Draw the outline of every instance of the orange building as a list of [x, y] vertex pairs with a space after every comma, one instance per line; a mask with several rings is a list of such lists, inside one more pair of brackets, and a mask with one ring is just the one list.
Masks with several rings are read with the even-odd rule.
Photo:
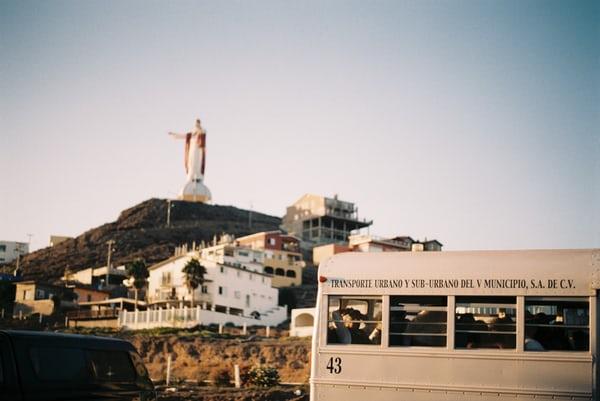
[[300, 251], [300, 240], [295, 236], [284, 234], [280, 231], [270, 231], [257, 233], [236, 239], [237, 246], [253, 249], [263, 250], [263, 259], [264, 273], [273, 276], [272, 281], [272, 287], [284, 287], [302, 285], [302, 270], [305, 265], [302, 259], [302, 255]]

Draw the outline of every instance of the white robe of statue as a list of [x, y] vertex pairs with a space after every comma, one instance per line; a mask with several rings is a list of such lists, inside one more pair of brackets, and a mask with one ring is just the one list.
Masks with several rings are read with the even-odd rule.
[[180, 198], [184, 200], [203, 202], [208, 202], [211, 198], [210, 190], [203, 184], [206, 159], [206, 132], [201, 125], [201, 121], [197, 119], [193, 131], [185, 134], [180, 134], [172, 132], [168, 133], [176, 139], [185, 139], [185, 145], [184, 164], [186, 169], [187, 179], [183, 189], [180, 194]]

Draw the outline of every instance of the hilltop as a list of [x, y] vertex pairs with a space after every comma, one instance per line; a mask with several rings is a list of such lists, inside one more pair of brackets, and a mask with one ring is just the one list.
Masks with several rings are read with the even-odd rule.
[[[171, 225], [167, 227], [167, 200], [153, 198], [121, 212], [117, 220], [89, 230], [75, 238], [37, 251], [21, 257], [21, 267], [25, 278], [52, 281], [62, 276], [67, 267], [71, 272], [94, 266], [105, 266], [107, 259], [107, 241], [114, 240], [113, 266], [123, 264], [141, 256], [149, 264], [163, 260], [173, 255], [175, 247], [185, 244], [213, 241], [213, 236], [228, 233], [238, 237], [256, 232], [275, 230], [279, 228], [281, 218], [228, 206], [212, 205], [182, 201], [171, 201]], [[4, 268], [11, 271], [15, 268], [13, 264]], [[252, 225], [248, 225], [250, 212]]]

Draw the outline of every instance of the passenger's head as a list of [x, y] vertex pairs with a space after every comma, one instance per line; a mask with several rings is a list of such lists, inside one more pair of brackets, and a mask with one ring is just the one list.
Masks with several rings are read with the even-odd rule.
[[363, 318], [362, 314], [359, 311], [352, 308], [348, 308], [342, 312], [343, 316], [344, 325], [349, 328], [358, 326]]

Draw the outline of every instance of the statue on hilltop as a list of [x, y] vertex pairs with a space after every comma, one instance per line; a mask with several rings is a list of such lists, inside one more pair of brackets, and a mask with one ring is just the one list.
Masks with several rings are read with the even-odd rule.
[[206, 131], [201, 127], [201, 122], [198, 118], [195, 123], [194, 131], [183, 134], [169, 132], [169, 134], [176, 139], [185, 139], [185, 147], [184, 162], [187, 176], [187, 180], [178, 198], [183, 200], [207, 203], [211, 200], [211, 194], [209, 189], [203, 183], [205, 169], [206, 151]]

